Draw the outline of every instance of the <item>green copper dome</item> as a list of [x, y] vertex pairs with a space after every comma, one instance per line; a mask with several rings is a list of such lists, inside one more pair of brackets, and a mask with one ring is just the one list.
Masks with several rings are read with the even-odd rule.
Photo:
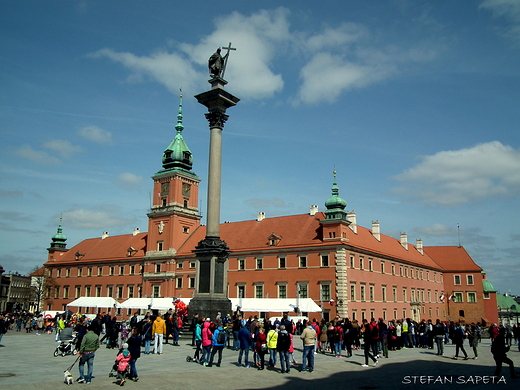
[[60, 223], [57, 229], [57, 233], [52, 237], [50, 247], [52, 249], [65, 249], [66, 247], [66, 242], [67, 238], [63, 233], [63, 231], [61, 223]]
[[483, 285], [483, 292], [495, 292], [497, 291], [492, 284], [492, 283], [487, 280], [484, 280], [482, 281]]
[[182, 94], [180, 98], [179, 108], [177, 118], [177, 124], [175, 128], [177, 132], [175, 137], [163, 154], [162, 163], [164, 169], [167, 170], [179, 168], [187, 170], [191, 170], [193, 165], [193, 158], [192, 154], [183, 138], [182, 133], [184, 127], [182, 123], [183, 116], [182, 113]]
[[339, 189], [337, 185], [336, 178], [336, 171], [334, 171], [334, 180], [332, 188], [332, 196], [326, 200], [325, 205], [327, 209], [325, 212], [327, 219], [346, 219], [346, 214], [345, 209], [347, 205], [346, 201], [339, 196]]

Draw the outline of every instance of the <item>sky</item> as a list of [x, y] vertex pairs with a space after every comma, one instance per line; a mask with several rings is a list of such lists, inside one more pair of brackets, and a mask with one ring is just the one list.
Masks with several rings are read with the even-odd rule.
[[411, 244], [421, 237], [425, 246], [462, 244], [499, 292], [518, 294], [520, 235], [520, 0], [429, 1], [425, 0], [321, 1], [133, 1], [3, 1], [0, 19], [0, 262], [6, 271], [26, 274], [46, 261], [49, 244], [61, 220], [69, 249], [85, 238], [99, 237], [104, 230], [113, 235], [130, 234], [135, 226], [146, 232], [154, 174], [161, 169], [162, 154], [174, 136], [181, 87], [183, 96], [184, 138], [194, 156], [193, 171], [200, 177], [200, 210], [205, 216], [209, 134], [206, 110], [193, 96], [209, 90], [207, 60], [218, 47], [233, 45], [225, 74], [227, 91], [242, 99], [231, 109], [223, 131], [222, 196], [221, 221], [253, 220], [261, 210], [268, 217], [308, 213], [314, 203], [324, 212], [336, 169], [338, 186], [349, 210], [357, 211], [357, 224], [370, 228], [372, 221], [380, 220], [382, 233], [397, 238], [405, 231]]

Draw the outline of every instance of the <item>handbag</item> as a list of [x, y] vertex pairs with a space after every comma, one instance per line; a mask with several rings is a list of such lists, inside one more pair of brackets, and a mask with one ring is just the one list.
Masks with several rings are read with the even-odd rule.
[[264, 352], [268, 350], [267, 345], [268, 344], [261, 344], [260, 349], [260, 351]]

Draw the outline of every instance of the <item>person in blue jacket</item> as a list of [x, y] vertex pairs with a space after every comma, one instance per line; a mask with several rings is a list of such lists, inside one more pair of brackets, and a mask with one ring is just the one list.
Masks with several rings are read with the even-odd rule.
[[223, 329], [221, 321], [219, 322], [217, 328], [213, 334], [212, 343], [212, 349], [209, 363], [207, 367], [212, 367], [214, 356], [218, 351], [218, 362], [215, 366], [220, 367], [222, 360], [222, 351], [226, 345], [227, 339], [227, 332]]

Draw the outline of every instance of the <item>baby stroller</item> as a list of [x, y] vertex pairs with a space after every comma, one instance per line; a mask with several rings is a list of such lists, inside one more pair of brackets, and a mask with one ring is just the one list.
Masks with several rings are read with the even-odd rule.
[[[76, 349], [76, 335], [72, 333], [72, 328], [66, 328], [60, 334], [60, 338], [59, 343], [60, 343], [57, 347], [54, 352], [54, 358], [60, 355], [64, 357], [65, 356], [70, 354], [75, 355], [78, 353]], [[70, 332], [66, 332], [67, 329], [71, 330]]]
[[[128, 345], [123, 343], [123, 348], [120, 349], [118, 353], [108, 377], [116, 377], [117, 379], [116, 383], [121, 386], [125, 386], [124, 385], [128, 376], [129, 378], [131, 369], [128, 363], [130, 356], [127, 349]], [[119, 370], [121, 365], [125, 366], [123, 371]], [[120, 355], [122, 354], [126, 354], [121, 358]]]

